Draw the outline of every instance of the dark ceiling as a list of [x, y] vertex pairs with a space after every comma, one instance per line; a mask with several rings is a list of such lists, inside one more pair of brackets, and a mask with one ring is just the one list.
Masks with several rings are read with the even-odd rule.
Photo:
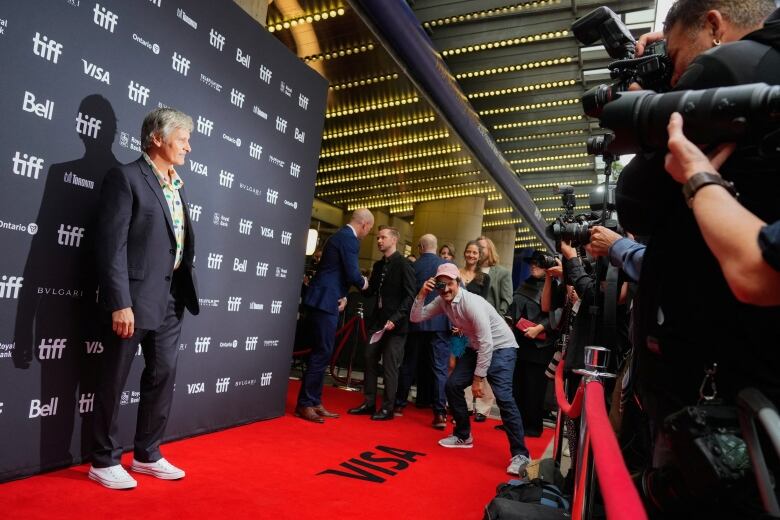
[[[498, 192], [488, 173], [480, 171], [477, 161], [367, 27], [348, 2], [337, 0], [275, 0], [268, 8], [268, 29], [292, 50], [329, 80], [330, 90], [315, 196], [346, 209], [369, 206], [409, 219], [413, 218], [413, 203], [475, 194], [487, 198], [482, 228], [517, 228], [517, 247], [538, 247], [542, 245]], [[463, 91], [546, 219], [554, 218], [560, 211], [560, 198], [552, 194], [552, 188], [562, 183], [583, 187], [577, 190], [583, 206], [600, 170], [600, 162], [586, 153], [585, 140], [599, 125], [583, 116], [579, 98], [588, 87], [609, 80], [603, 71], [610, 60], [602, 48], [581, 49], [570, 30], [573, 21], [599, 5], [607, 5], [619, 14], [630, 13], [626, 21], [637, 36], [651, 28], [655, 13], [655, 0], [588, 1], [562, 0], [513, 1], [509, 0], [420, 0], [408, 2]]]

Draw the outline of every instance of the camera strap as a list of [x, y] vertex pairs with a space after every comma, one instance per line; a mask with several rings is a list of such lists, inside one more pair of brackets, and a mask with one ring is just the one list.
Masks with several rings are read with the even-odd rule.
[[615, 349], [617, 342], [617, 308], [619, 297], [619, 288], [618, 284], [619, 272], [618, 268], [610, 265], [607, 270], [605, 279], [604, 302], [604, 310], [602, 320], [603, 325], [602, 336], [602, 342], [605, 346]]

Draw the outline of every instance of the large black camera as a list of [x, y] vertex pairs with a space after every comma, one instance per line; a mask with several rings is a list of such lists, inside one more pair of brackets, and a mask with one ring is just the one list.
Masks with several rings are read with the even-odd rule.
[[645, 89], [661, 92], [671, 89], [670, 82], [673, 70], [673, 64], [666, 52], [666, 44], [663, 40], [647, 46], [642, 57], [635, 58], [636, 40], [617, 14], [607, 7], [602, 6], [592, 11], [573, 24], [572, 30], [576, 38], [584, 45], [590, 45], [601, 39], [608, 54], [617, 61], [607, 65], [614, 83], [610, 85], [602, 84], [587, 91], [581, 99], [586, 114], [599, 109], [614, 99], [618, 93], [626, 91], [631, 84], [635, 82]]
[[601, 185], [590, 193], [590, 213], [575, 215], [576, 197], [572, 186], [562, 185], [554, 190], [555, 194], [561, 195], [562, 201], [563, 213], [557, 217], [555, 221], [546, 228], [546, 235], [556, 242], [556, 246], [559, 247], [560, 242], [568, 242], [575, 248], [584, 246], [590, 242], [590, 231], [592, 227], [598, 225], [606, 227], [616, 232], [620, 232], [615, 209], [615, 185], [610, 183], [606, 189]]

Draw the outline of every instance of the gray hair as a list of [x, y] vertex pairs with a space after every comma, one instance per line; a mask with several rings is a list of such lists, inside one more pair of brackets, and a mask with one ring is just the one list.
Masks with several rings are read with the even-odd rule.
[[145, 151], [151, 147], [154, 135], [159, 135], [164, 141], [172, 131], [179, 128], [187, 131], [192, 132], [194, 126], [192, 118], [188, 115], [182, 112], [172, 108], [158, 108], [146, 115], [142, 124], [141, 135], [141, 147]]
[[697, 30], [704, 26], [706, 13], [711, 10], [717, 10], [729, 21], [739, 28], [759, 28], [765, 20], [776, 8], [774, 0], [677, 0], [668, 12], [664, 24], [664, 32], [668, 33], [678, 22], [685, 31]]

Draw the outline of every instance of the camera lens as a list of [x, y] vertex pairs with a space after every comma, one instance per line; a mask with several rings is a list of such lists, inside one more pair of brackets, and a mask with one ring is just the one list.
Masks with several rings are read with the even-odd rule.
[[604, 84], [594, 87], [585, 92], [581, 99], [584, 113], [589, 116], [598, 118], [606, 104], [613, 100], [614, 94], [613, 86]]

